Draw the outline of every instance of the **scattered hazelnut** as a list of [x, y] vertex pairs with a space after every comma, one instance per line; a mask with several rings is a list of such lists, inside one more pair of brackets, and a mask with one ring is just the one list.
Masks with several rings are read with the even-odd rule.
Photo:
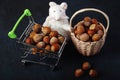
[[39, 42], [35, 45], [39, 48], [44, 48], [45, 46], [45, 42], [41, 41], [42, 42]]
[[43, 39], [43, 40], [47, 45], [50, 41], [50, 37], [49, 36], [45, 36]]
[[57, 37], [58, 36], [58, 32], [56, 31], [51, 31], [49, 35], [51, 36], [49, 37]]
[[75, 77], [79, 77], [83, 75], [83, 73], [84, 73], [82, 69], [76, 69], [74, 75], [75, 73]]
[[97, 34], [94, 34], [92, 37], [93, 42], [94, 41], [96, 41], [100, 40], [101, 36], [102, 35]]
[[51, 45], [59, 42], [58, 39], [59, 38], [53, 37], [50, 39], [50, 43]]
[[84, 41], [84, 42], [89, 40], [89, 35], [86, 33], [84, 33], [80, 35], [80, 40]]
[[51, 50], [52, 52], [56, 52], [59, 51], [60, 47], [60, 45], [56, 43], [51, 46]]
[[41, 25], [39, 24], [35, 24], [32, 29], [34, 32], [39, 33], [41, 30]]
[[83, 70], [87, 70], [91, 68], [91, 66], [89, 62], [85, 62], [82, 64], [82, 68]]
[[89, 75], [92, 77], [96, 77], [98, 74], [96, 70], [92, 69], [89, 71]]
[[42, 27], [42, 32], [46, 35], [50, 33], [51, 32], [51, 28], [49, 27]]
[[43, 39], [43, 35], [41, 34], [35, 34], [35, 37], [34, 35], [33, 39], [36, 43], [42, 40]]

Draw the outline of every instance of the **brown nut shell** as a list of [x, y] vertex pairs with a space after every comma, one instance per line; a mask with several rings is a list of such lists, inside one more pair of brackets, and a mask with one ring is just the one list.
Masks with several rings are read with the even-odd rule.
[[82, 64], [82, 68], [83, 70], [87, 70], [91, 68], [91, 66], [89, 62], [85, 62]]
[[60, 44], [62, 44], [63, 43], [65, 38], [63, 36], [59, 36], [58, 39]]
[[46, 45], [45, 48], [48, 52], [49, 51], [51, 50], [51, 46], [50, 45]]
[[78, 27], [77, 25], [77, 30], [78, 34], [81, 34], [85, 32], [85, 30], [84, 26], [80, 25]]
[[32, 38], [29, 37], [24, 41], [28, 44], [34, 45], [35, 42], [34, 42]]
[[53, 36], [50, 40], [50, 43], [51, 45], [59, 42], [58, 38], [54, 37]]
[[95, 69], [91, 69], [89, 72], [89, 75], [92, 77], [97, 77], [98, 74], [96, 70]]
[[39, 42], [35, 45], [39, 48], [44, 48], [45, 46], [45, 42], [41, 41], [42, 42]]
[[84, 21], [89, 22], [91, 22], [91, 18], [88, 16], [84, 18]]
[[35, 36], [36, 32], [33, 31], [31, 32], [29, 37], [32, 38]]
[[89, 40], [89, 35], [86, 33], [84, 33], [80, 35], [80, 40], [84, 41], [85, 42]]
[[38, 51], [38, 49], [36, 48], [31, 48], [32, 54], [36, 54]]
[[58, 32], [56, 31], [51, 31], [49, 35], [51, 37], [57, 37], [58, 36]]
[[100, 29], [97, 33], [102, 36], [104, 35], [104, 32], [101, 30]]
[[49, 27], [42, 27], [42, 32], [46, 35], [50, 33], [51, 32], [51, 28]]
[[33, 38], [34, 42], [36, 42], [36, 43], [41, 41], [43, 39], [43, 35], [41, 34], [35, 34], [35, 36]]
[[41, 30], [41, 25], [39, 24], [35, 24], [32, 29], [34, 32], [39, 33]]
[[94, 34], [92, 37], [93, 42], [94, 41], [96, 41], [100, 40], [101, 36], [102, 35], [97, 34]]
[[43, 39], [43, 40], [47, 45], [50, 41], [50, 37], [49, 36], [45, 36]]
[[53, 44], [51, 47], [51, 51], [54, 52], [58, 52], [60, 48], [60, 45], [57, 43]]
[[97, 19], [94, 18], [91, 20], [92, 24], [98, 24], [98, 23]]
[[76, 76], [74, 77], [79, 77], [83, 75], [84, 71], [81, 69], [76, 69], [74, 75]]
[[88, 30], [87, 32], [90, 37], [95, 34], [95, 31], [93, 30]]

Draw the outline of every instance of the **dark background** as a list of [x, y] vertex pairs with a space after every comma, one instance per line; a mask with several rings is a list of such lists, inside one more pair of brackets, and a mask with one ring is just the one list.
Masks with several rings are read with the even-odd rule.
[[[20, 61], [20, 56], [23, 54], [19, 48], [20, 48], [20, 46], [16, 44], [16, 40], [12, 40], [8, 38], [7, 34], [12, 28], [17, 20], [24, 10], [24, 9], [29, 8], [31, 11], [36, 22], [42, 24], [47, 16], [48, 16], [48, 8], [49, 8], [48, 4], [51, 0], [0, 0], [0, 50], [0, 80], [120, 80], [120, 46], [119, 48], [120, 42], [120, 15], [119, 4], [118, 0], [52, 0], [59, 4], [64, 1], [68, 4], [67, 14], [70, 18], [74, 12], [80, 9], [87, 7], [92, 7], [97, 8], [107, 13], [110, 19], [110, 26], [108, 34], [106, 40], [106, 42], [100, 53], [94, 56], [90, 57], [85, 57], [79, 54], [76, 49], [75, 49], [71, 40], [69, 42], [66, 46], [61, 57], [60, 61], [58, 65], [58, 69], [54, 71], [49, 70], [42, 66], [36, 64], [32, 64], [28, 66], [23, 66]], [[93, 67], [94, 68], [98, 71], [99, 75], [97, 78], [92, 78], [87, 74], [79, 78], [75, 78], [74, 73], [75, 69], [80, 68], [81, 68], [81, 64], [85, 61], [89, 61]], [[22, 32], [22, 28], [23, 30], [26, 26], [27, 20], [23, 20], [17, 30], [18, 34]], [[96, 17], [101, 20], [101, 22], [105, 23], [103, 19], [100, 17]], [[74, 20], [73, 24], [77, 23], [77, 21], [78, 17]]]

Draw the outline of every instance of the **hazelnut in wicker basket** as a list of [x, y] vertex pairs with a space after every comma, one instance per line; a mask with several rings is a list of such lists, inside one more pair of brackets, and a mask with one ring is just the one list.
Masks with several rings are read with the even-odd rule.
[[75, 16], [80, 13], [87, 11], [94, 11], [102, 14], [105, 18], [107, 22], [107, 25], [106, 30], [102, 23], [99, 23], [101, 22], [97, 20], [97, 19], [89, 17], [88, 16], [84, 17], [84, 19], [76, 24], [71, 32], [71, 38], [75, 46], [79, 52], [81, 54], [85, 56], [89, 56], [94, 55], [100, 51], [105, 42], [106, 35], [109, 27], [109, 19], [107, 15], [108, 14], [106, 14], [102, 11], [97, 9], [91, 8], [86, 8], [79, 10], [75, 13], [73, 15], [70, 20], [70, 24], [72, 28], [72, 21]]

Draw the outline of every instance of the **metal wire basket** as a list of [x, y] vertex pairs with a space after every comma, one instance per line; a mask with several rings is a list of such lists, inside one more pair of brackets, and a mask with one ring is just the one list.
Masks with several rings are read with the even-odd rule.
[[[37, 52], [35, 56], [34, 54], [33, 56], [31, 48], [37, 48], [36, 46], [25, 43], [25, 41], [31, 32], [32, 30], [32, 28], [36, 23], [33, 18], [31, 13], [27, 8], [22, 15], [18, 20], [13, 28], [8, 34], [9, 37], [13, 39], [17, 39], [17, 41], [18, 43], [23, 45], [22, 48], [23, 51], [24, 49], [24, 55], [20, 58], [22, 58], [21, 61], [21, 62], [25, 64], [27, 62], [40, 64], [49, 66], [51, 69], [54, 69], [56, 65], [57, 66], [58, 63], [62, 54], [64, 48], [66, 44], [66, 39], [65, 37], [64, 41], [61, 46], [58, 52], [54, 52], [48, 51], [43, 48], [38, 48], [39, 50], [43, 50], [47, 52], [44, 54], [43, 54], [39, 52]], [[17, 38], [17, 34], [16, 36], [15, 31], [20, 22], [25, 16], [27, 16], [29, 20], [29, 24], [28, 25], [19, 38], [18, 36]]]

